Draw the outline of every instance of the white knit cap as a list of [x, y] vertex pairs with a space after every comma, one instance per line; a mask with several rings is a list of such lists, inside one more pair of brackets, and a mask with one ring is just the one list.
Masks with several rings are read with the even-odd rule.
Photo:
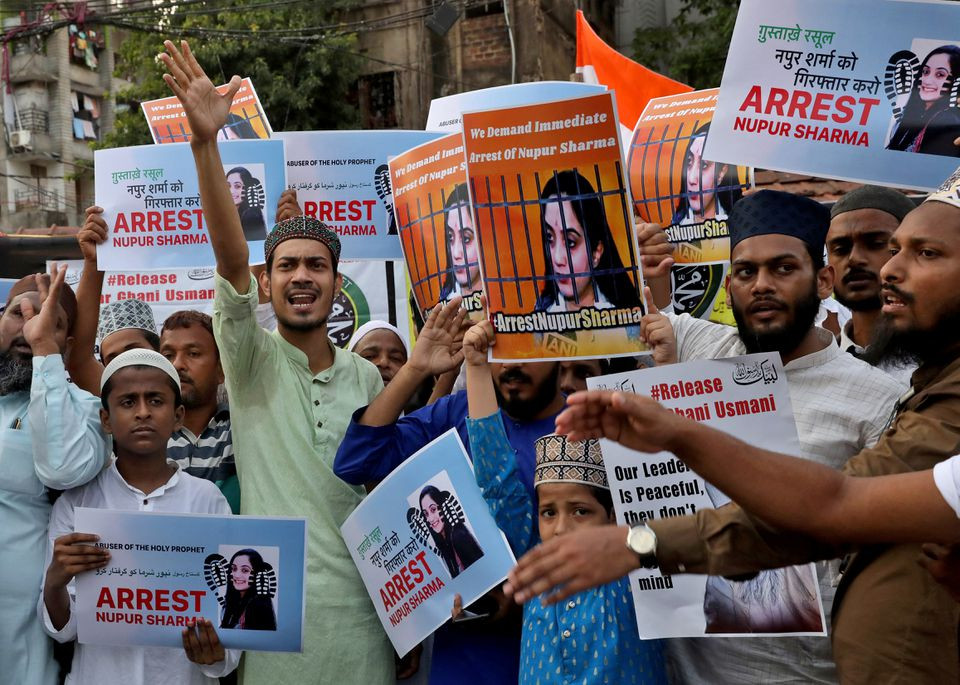
[[960, 209], [960, 167], [952, 175], [945, 180], [938, 190], [927, 196], [924, 202], [935, 201], [951, 205]]
[[107, 365], [103, 372], [100, 383], [101, 392], [111, 376], [121, 369], [132, 366], [145, 366], [157, 368], [167, 374], [174, 382], [179, 391], [181, 386], [178, 372], [169, 360], [156, 351], [147, 349], [131, 349], [120, 354]]
[[398, 328], [385, 321], [379, 320], [371, 320], [358, 328], [351, 338], [347, 346], [347, 351], [353, 351], [362, 339], [369, 333], [376, 330], [388, 330], [394, 333], [401, 341], [409, 358], [410, 353], [409, 344]]

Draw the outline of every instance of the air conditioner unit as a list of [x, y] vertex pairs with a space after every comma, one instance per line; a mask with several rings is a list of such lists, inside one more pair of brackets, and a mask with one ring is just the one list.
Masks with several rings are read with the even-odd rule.
[[31, 131], [27, 130], [11, 131], [10, 138], [10, 144], [12, 149], [17, 150], [19, 149], [32, 150], [32, 144]]

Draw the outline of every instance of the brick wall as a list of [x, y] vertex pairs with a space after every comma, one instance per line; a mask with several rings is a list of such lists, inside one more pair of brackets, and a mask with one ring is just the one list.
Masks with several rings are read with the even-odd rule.
[[510, 66], [510, 51], [509, 42], [503, 13], [486, 16], [462, 20], [462, 30], [461, 34], [463, 61], [464, 70], [497, 68]]

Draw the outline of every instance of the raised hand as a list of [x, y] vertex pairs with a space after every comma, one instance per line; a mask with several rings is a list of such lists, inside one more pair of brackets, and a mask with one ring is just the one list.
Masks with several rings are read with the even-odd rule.
[[303, 211], [298, 202], [296, 190], [292, 189], [287, 189], [282, 192], [278, 204], [276, 214], [276, 222], [281, 222], [288, 219], [303, 215]]
[[674, 247], [668, 240], [666, 233], [659, 224], [638, 222], [635, 227], [641, 259], [642, 270], [645, 278], [650, 279], [668, 276], [674, 261], [672, 255]]
[[104, 210], [98, 206], [92, 206], [85, 209], [86, 216], [84, 223], [77, 237], [80, 248], [87, 266], [84, 268], [97, 267], [97, 245], [102, 244], [107, 239], [107, 225], [102, 215]]
[[456, 367], [463, 361], [464, 352], [455, 350], [455, 339], [466, 314], [465, 310], [461, 308], [462, 297], [457, 296], [442, 306], [438, 305], [432, 310], [416, 341], [411, 355], [407, 363], [414, 370], [423, 375], [439, 375]]
[[644, 286], [644, 296], [647, 308], [647, 313], [641, 320], [640, 336], [643, 341], [651, 347], [653, 360], [657, 366], [677, 363], [677, 347], [675, 334], [670, 320], [660, 312], [656, 305], [650, 287]]
[[40, 311], [37, 312], [32, 302], [26, 298], [21, 299], [21, 314], [24, 320], [22, 335], [32, 349], [34, 356], [45, 356], [62, 352], [56, 340], [58, 325], [67, 326], [66, 321], [60, 321], [59, 310], [60, 291], [63, 285], [67, 268], [63, 265], [58, 267], [54, 263], [52, 280], [47, 274], [37, 275], [38, 292], [41, 304]]
[[467, 366], [488, 366], [488, 349], [495, 344], [493, 324], [488, 320], [483, 320], [476, 323], [468, 329], [463, 339], [463, 352]]
[[169, 72], [163, 75], [164, 80], [181, 103], [191, 128], [192, 134], [191, 143], [198, 143], [216, 141], [217, 132], [226, 124], [227, 118], [233, 99], [241, 84], [241, 78], [236, 75], [232, 77], [224, 94], [218, 92], [193, 55], [186, 40], [181, 42], [179, 51], [172, 41], [168, 40], [163, 43], [167, 52], [157, 55]]

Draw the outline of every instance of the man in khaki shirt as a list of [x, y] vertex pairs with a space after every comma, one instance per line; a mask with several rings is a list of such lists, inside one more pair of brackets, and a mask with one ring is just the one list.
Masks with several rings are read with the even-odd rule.
[[[922, 360], [911, 390], [892, 410], [892, 424], [875, 446], [861, 451], [844, 465], [844, 473], [856, 476], [875, 476], [925, 470], [960, 451], [960, 297], [960, 196], [955, 182], [908, 215], [890, 243], [895, 254], [883, 269], [884, 314], [896, 340]], [[646, 540], [643, 557], [626, 545], [629, 528], [613, 527], [584, 536], [570, 535], [534, 549], [512, 572], [509, 588], [520, 602], [559, 585], [563, 587], [548, 598], [556, 602], [587, 587], [607, 582], [653, 560], [666, 573], [686, 572], [735, 575], [835, 556], [843, 551], [844, 530], [823, 527], [805, 535], [780, 531], [733, 505], [722, 510], [703, 510], [696, 515], [652, 522], [648, 531], [631, 539]], [[850, 556], [834, 604], [833, 654], [842, 683], [943, 683], [959, 681], [957, 631], [960, 608], [918, 563], [919, 545], [865, 544]], [[571, 396], [568, 410], [558, 418], [558, 431], [575, 440], [603, 436], [644, 452], [671, 451], [750, 509], [762, 502], [780, 500], [779, 507], [792, 503], [794, 516], [777, 519], [781, 526], [797, 518], [816, 518], [819, 513], [804, 506], [803, 492], [775, 488], [769, 479], [751, 479], [726, 461], [734, 451], [748, 455], [762, 452], [692, 421], [669, 416], [652, 400], [606, 392], [589, 392]], [[884, 516], [880, 507], [873, 515]]]

